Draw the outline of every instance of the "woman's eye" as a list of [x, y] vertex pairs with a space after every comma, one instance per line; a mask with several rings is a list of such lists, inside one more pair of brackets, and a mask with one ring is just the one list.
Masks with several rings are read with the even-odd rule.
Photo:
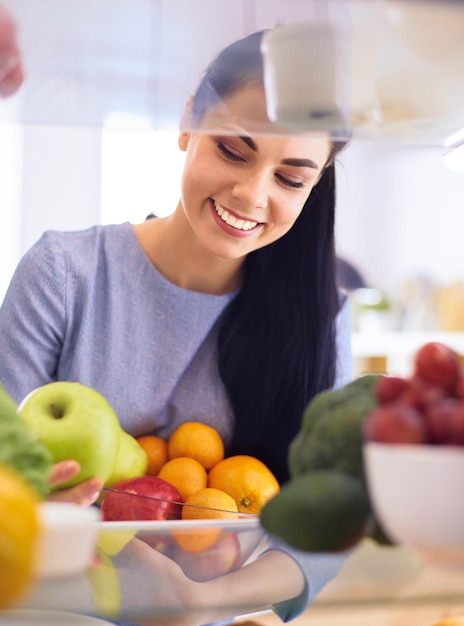
[[229, 148], [222, 142], [217, 142], [217, 146], [222, 155], [226, 158], [233, 161], [237, 161], [244, 162], [245, 160], [241, 155], [235, 152]]
[[275, 176], [279, 181], [279, 182], [288, 187], [296, 189], [301, 189], [305, 187], [305, 183], [300, 181], [293, 181], [285, 177], [278, 173], [276, 173]]

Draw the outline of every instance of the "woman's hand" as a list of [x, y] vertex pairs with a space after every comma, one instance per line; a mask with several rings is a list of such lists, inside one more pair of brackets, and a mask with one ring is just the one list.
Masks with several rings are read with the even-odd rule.
[[17, 91], [23, 82], [24, 76], [21, 54], [17, 38], [17, 28], [14, 19], [4, 6], [0, 3], [0, 97], [6, 97], [11, 95]]
[[279, 550], [272, 550], [237, 570], [205, 582], [196, 582], [187, 577], [177, 563], [138, 538], [133, 538], [118, 555], [112, 557], [113, 565], [117, 570], [120, 598], [120, 619], [127, 619], [143, 626], [194, 626], [232, 618], [237, 614], [269, 609], [275, 604], [300, 596], [305, 591], [305, 579], [299, 565], [288, 555]]
[[[95, 502], [98, 498], [103, 485], [103, 480], [94, 477], [87, 480], [72, 487], [50, 493], [47, 499], [51, 501], [59, 501], [70, 502], [84, 506], [89, 506]], [[54, 464], [49, 482], [51, 487], [58, 487], [78, 474], [80, 470], [80, 466], [78, 462], [74, 460], [67, 460]]]
[[121, 598], [121, 619], [137, 620], [137, 624], [149, 626], [198, 626], [207, 622], [211, 612], [198, 602], [201, 585], [188, 578], [177, 563], [150, 546], [139, 538], [134, 538], [126, 546], [123, 551], [113, 558], [113, 562], [117, 569]]

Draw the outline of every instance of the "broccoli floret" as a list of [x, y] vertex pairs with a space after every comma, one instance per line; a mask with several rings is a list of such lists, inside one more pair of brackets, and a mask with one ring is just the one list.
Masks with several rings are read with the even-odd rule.
[[362, 427], [365, 417], [377, 404], [373, 390], [380, 375], [370, 374], [358, 378], [342, 388], [324, 391], [316, 395], [308, 405], [303, 416], [300, 430], [290, 445], [288, 459], [290, 475], [294, 477], [312, 470], [329, 469], [340, 471], [364, 480], [364, 473], [362, 453]]
[[49, 491], [48, 479], [53, 465], [53, 460], [50, 452], [37, 438], [25, 422], [21, 420], [16, 410], [16, 404], [0, 384], [0, 463], [13, 469], [35, 488], [40, 497], [44, 497]]

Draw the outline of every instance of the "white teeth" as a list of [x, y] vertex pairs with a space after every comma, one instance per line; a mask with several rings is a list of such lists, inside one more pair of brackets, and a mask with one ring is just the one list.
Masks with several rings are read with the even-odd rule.
[[239, 219], [232, 215], [220, 205], [213, 200], [215, 209], [220, 219], [229, 225], [239, 230], [249, 230], [257, 226], [258, 222]]

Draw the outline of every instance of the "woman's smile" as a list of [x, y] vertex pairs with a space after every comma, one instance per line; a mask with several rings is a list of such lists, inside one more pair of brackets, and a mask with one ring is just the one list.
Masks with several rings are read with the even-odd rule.
[[220, 227], [227, 232], [235, 236], [245, 236], [256, 230], [260, 226], [259, 222], [250, 220], [243, 216], [239, 215], [230, 209], [223, 206], [213, 199], [211, 201], [213, 206], [215, 218]]

